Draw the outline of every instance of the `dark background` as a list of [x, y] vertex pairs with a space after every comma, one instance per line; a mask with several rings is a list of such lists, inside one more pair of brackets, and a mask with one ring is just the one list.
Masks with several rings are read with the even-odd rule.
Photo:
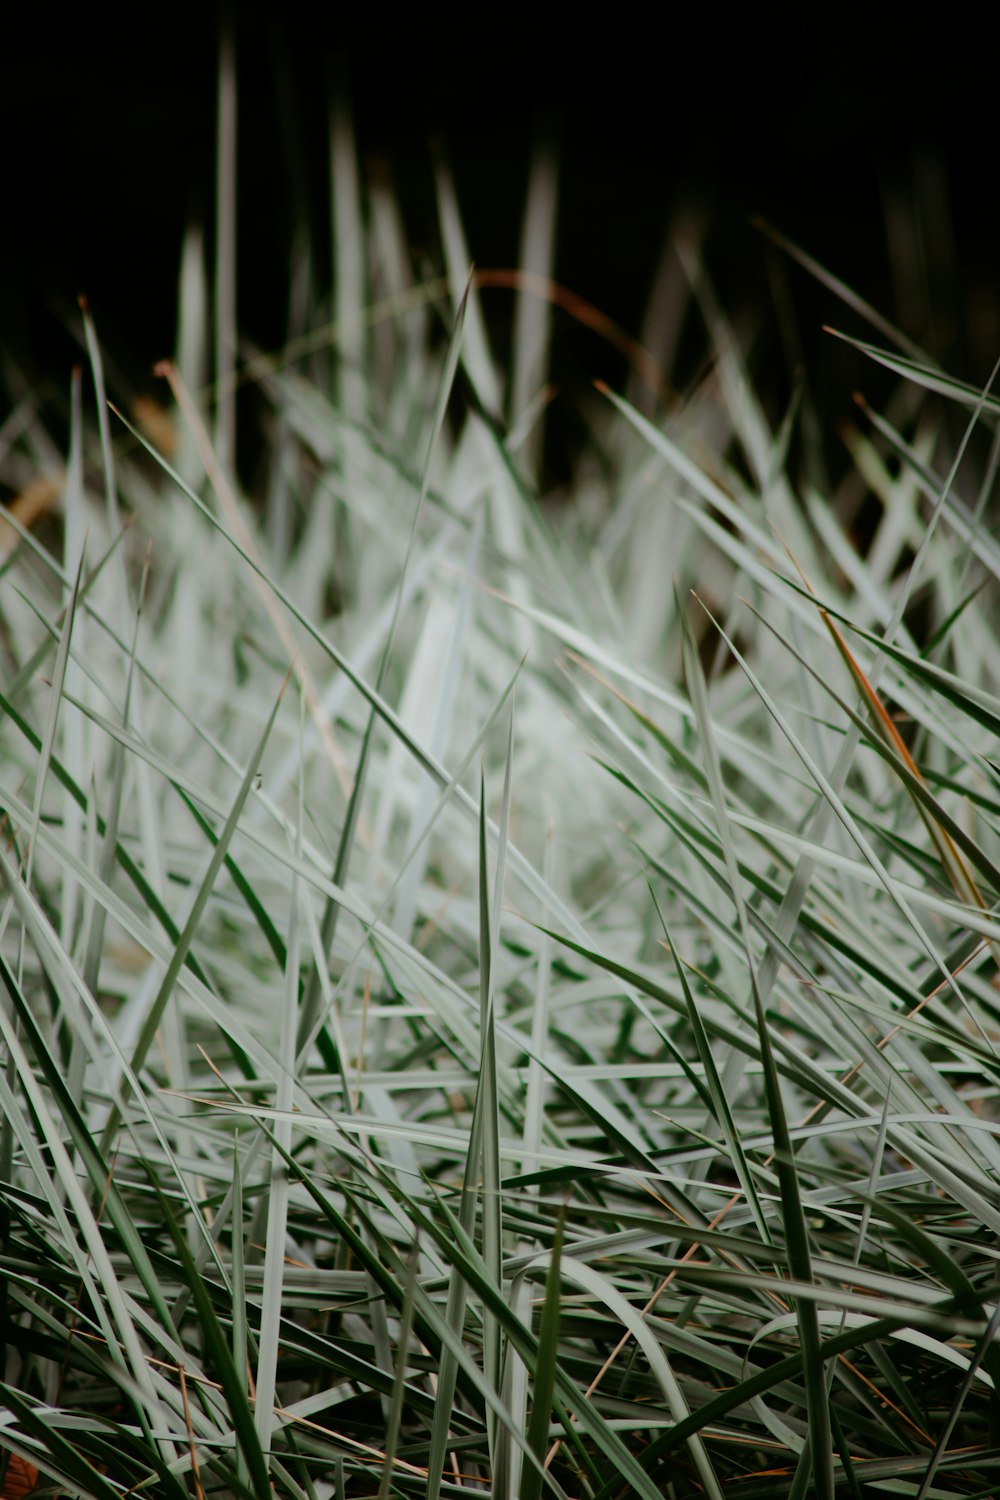
[[[760, 213], [814, 254], [966, 379], [984, 379], [1000, 344], [997, 310], [995, 120], [992, 48], [945, 12], [936, 33], [915, 31], [903, 7], [874, 20], [857, 6], [816, 22], [804, 8], [781, 20], [665, 7], [629, 26], [603, 5], [594, 31], [572, 11], [491, 9], [344, 19], [345, 8], [284, 5], [263, 20], [244, 7], [235, 15], [239, 82], [239, 319], [242, 328], [264, 344], [281, 342], [292, 223], [304, 214], [322, 244], [329, 221], [326, 121], [330, 90], [349, 88], [363, 169], [390, 170], [413, 245], [438, 262], [431, 143], [451, 160], [472, 253], [480, 267], [515, 263], [529, 154], [540, 130], [557, 139], [562, 173], [557, 277], [632, 332], [636, 333], [667, 229], [679, 206], [705, 214], [707, 260], [726, 306], [736, 313], [769, 301], [768, 250], [750, 218]], [[185, 224], [200, 218], [211, 236], [215, 147], [215, 93], [220, 7], [180, 4], [65, 19], [55, 7], [6, 24], [0, 84], [4, 150], [0, 332], [5, 356], [31, 377], [65, 381], [79, 348], [69, 333], [78, 292], [87, 292], [103, 338], [137, 384], [173, 345], [178, 254]], [[865, 330], [800, 271], [786, 266], [806, 358], [821, 357], [823, 319]], [[900, 226], [927, 295], [902, 295], [885, 232], [888, 201]], [[616, 356], [591, 333], [572, 331], [574, 356], [589, 374], [619, 378]]]

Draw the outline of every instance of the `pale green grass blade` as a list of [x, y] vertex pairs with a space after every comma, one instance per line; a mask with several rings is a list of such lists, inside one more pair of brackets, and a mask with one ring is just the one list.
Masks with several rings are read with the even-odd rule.
[[[459, 1274], [482, 1299], [531, 1368], [535, 1368], [537, 1361], [537, 1343], [523, 1326], [514, 1319], [501, 1292], [494, 1285], [490, 1274], [457, 1220], [451, 1219], [451, 1231], [455, 1238], [453, 1254], [453, 1274]], [[652, 1499], [656, 1492], [637, 1463], [590, 1401], [578, 1391], [560, 1365], [556, 1369], [556, 1390], [560, 1399], [572, 1412], [581, 1429], [594, 1441], [619, 1472], [619, 1482], [626, 1477], [639, 1495]], [[562, 1273], [566, 1277], [571, 1261], [567, 1256], [562, 1259]], [[437, 1229], [436, 1236], [443, 1247], [445, 1233]]]
[[[501, 1217], [498, 1139], [495, 1016], [491, 975], [494, 949], [487, 863], [485, 783], [480, 778], [479, 917], [480, 1051], [478, 1078], [464, 1171], [458, 1224], [465, 1237], [472, 1232], [480, 1187], [483, 1201], [482, 1218], [483, 1253], [490, 1263], [494, 1286], [500, 1288]], [[452, 1344], [443, 1348], [438, 1393], [428, 1461], [428, 1500], [437, 1500], [443, 1481], [458, 1369]], [[453, 1272], [449, 1286], [446, 1322], [453, 1341], [461, 1338], [469, 1289], [466, 1278]], [[484, 1374], [491, 1389], [499, 1390], [500, 1356], [499, 1330], [494, 1320], [485, 1315], [482, 1326]], [[490, 1450], [495, 1452], [496, 1425], [490, 1430]], [[496, 1416], [490, 1411], [488, 1421], [494, 1425]]]
[[[346, 657], [298, 608], [290, 596], [249, 556], [177, 474], [129, 423], [124, 422], [137, 440], [169, 475], [201, 514], [234, 548], [248, 568], [262, 578], [325, 655], [333, 662], [363, 697], [374, 707], [380, 718], [405, 747], [417, 765], [427, 773], [439, 788], [451, 786], [451, 778], [444, 767], [417, 742], [388, 703], [354, 670]], [[555, 893], [544, 889], [535, 869], [514, 844], [509, 847], [509, 865], [533, 895], [547, 901], [554, 914], [578, 932], [579, 924], [564, 903]], [[479, 819], [476, 803], [463, 787], [455, 785], [454, 796], [470, 821]], [[490, 836], [496, 838], [496, 828], [490, 823]]]
[[[679, 242], [685, 245], [691, 258], [699, 256], [705, 229], [704, 216], [691, 208], [682, 208], [669, 226], [649, 296], [640, 334], [640, 344], [648, 354], [653, 367], [662, 373], [665, 389], [661, 394], [669, 400], [672, 394], [669, 383], [675, 376], [678, 347], [690, 301], [690, 281], [683, 271], [676, 247]], [[629, 376], [628, 392], [631, 403], [649, 415], [652, 408], [649, 380], [642, 380], [637, 370]]]
[[[146, 905], [156, 918], [170, 943], [176, 944], [181, 933], [169, 912], [148, 882], [143, 872], [124, 844], [119, 841], [116, 848], [116, 858], [119, 865], [127, 875]], [[40, 751], [43, 742], [9, 700], [0, 693], [0, 707], [6, 720], [15, 725], [31, 747]], [[71, 795], [84, 812], [89, 811], [89, 801], [57, 757], [53, 756], [50, 761], [51, 773]], [[189, 953], [186, 962], [193, 972], [207, 985], [207, 980], [194, 955]], [[96, 812], [97, 832], [102, 836], [106, 833], [107, 825], [102, 815]]]
[[17, 1452], [59, 1486], [72, 1486], [74, 1493], [89, 1500], [112, 1500], [120, 1495], [119, 1487], [81, 1458], [76, 1445], [64, 1438], [52, 1425], [46, 1410], [25, 1399], [20, 1391], [0, 1383], [0, 1391], [5, 1405], [29, 1434], [34, 1434], [39, 1442], [37, 1448], [19, 1444], [8, 1450]]
[[[276, 718], [284, 693], [284, 687], [275, 702], [263, 731], [251, 756], [224, 828], [215, 847], [162, 981], [141, 1029], [131, 1060], [132, 1072], [137, 1074], [141, 1071], [193, 939], [257, 774], [258, 767]], [[106, 1150], [120, 1123], [122, 1103], [115, 1102], [102, 1137], [102, 1150]]]
[[[421, 479], [388, 633], [379, 664], [375, 688], [376, 695], [382, 692], [399, 624], [405, 586], [430, 481], [432, 461], [445, 416], [460, 356], [469, 287], [457, 310], [442, 379], [437, 394]], [[377, 711], [373, 700], [365, 729], [333, 871], [333, 883], [345, 886], [365, 784]], [[299, 1051], [303, 1048], [315, 1025], [320, 1001], [319, 971], [314, 967], [310, 976], [301, 1008], [298, 1038]], [[322, 950], [329, 954], [335, 939], [340, 906], [330, 901], [324, 913], [321, 931]]]
[[[459, 1372], [502, 1421], [507, 1418], [498, 1396], [485, 1380], [465, 1349], [461, 1337], [453, 1332], [451, 1308], [441, 1311], [416, 1282], [414, 1288], [414, 1321], [421, 1339], [440, 1347], [437, 1388], [433, 1405], [434, 1426], [432, 1430], [430, 1456], [434, 1455], [434, 1436], [441, 1407], [442, 1377], [446, 1368], [445, 1354], [450, 1355], [454, 1368], [452, 1376], [452, 1399]], [[321, 1193], [316, 1184], [304, 1176], [301, 1183], [323, 1215], [335, 1225], [361, 1263], [395, 1306], [401, 1307], [405, 1296], [403, 1289], [407, 1282], [406, 1263], [391, 1241], [378, 1233], [377, 1227], [369, 1218], [368, 1225], [379, 1248], [378, 1255], [373, 1251], [350, 1218], [340, 1213], [332, 1200]], [[411, 1221], [416, 1233], [432, 1227], [414, 1203]], [[460, 1263], [450, 1281], [450, 1287], [468, 1285]], [[362, 1203], [352, 1199], [350, 1205], [361, 1219], [366, 1219]], [[429, 1493], [433, 1482], [434, 1470], [429, 1462], [427, 1482]], [[396, 1379], [385, 1379], [385, 1390], [390, 1393]], [[295, 1169], [294, 1159], [287, 1157], [288, 1167]], [[510, 1321], [509, 1314], [501, 1301], [506, 1321]], [[524, 1444], [524, 1438], [516, 1433], [516, 1440]], [[450, 1415], [445, 1414], [446, 1434]]]
[[[199, 401], [208, 383], [208, 334], [210, 323], [208, 306], [209, 298], [205, 263], [204, 238], [201, 228], [193, 224], [185, 232], [182, 244], [177, 306], [176, 361], [184, 385]], [[202, 471], [194, 437], [185, 424], [181, 424], [177, 449], [177, 465], [188, 483], [197, 488], [202, 478]]]
[[[672, 1418], [677, 1423], [684, 1421], [690, 1414], [681, 1389], [667, 1359], [648, 1326], [619, 1292], [592, 1267], [568, 1256], [562, 1266], [562, 1275], [587, 1289], [592, 1296], [605, 1304], [616, 1318], [620, 1319], [644, 1353], [656, 1377]], [[690, 1437], [688, 1445], [695, 1468], [705, 1492], [715, 1500], [722, 1500], [719, 1482], [701, 1437]]]
[[[139, 1420], [148, 1429], [162, 1419], [160, 1403], [150, 1376], [138, 1334], [95, 1217], [78, 1180], [75, 1168], [9, 1018], [0, 1010], [0, 1028], [45, 1148], [53, 1165], [48, 1173], [39, 1160], [34, 1177], [41, 1182], [51, 1175], [65, 1200], [86, 1246], [102, 1296], [92, 1289], [97, 1307], [107, 1305], [110, 1314], [109, 1347], [131, 1374], [146, 1403], [138, 1409]], [[107, 1168], [100, 1163], [86, 1129], [78, 1128], [74, 1144], [92, 1169], [91, 1180], [95, 1193], [106, 1192], [111, 1199], [114, 1186]], [[141, 1273], [146, 1259], [139, 1237], [131, 1227], [126, 1214], [117, 1215], [133, 1265]], [[0, 973], [11, 1000], [16, 1002], [20, 993], [7, 964], [0, 962]], [[60, 1111], [68, 1124], [74, 1123], [75, 1109], [64, 1088]], [[22, 1147], [36, 1148], [25, 1125], [20, 1134]], [[30, 1021], [28, 1009], [22, 1005], [19, 1018], [22, 1027]], [[43, 1042], [34, 1049], [39, 1062], [47, 1059]], [[165, 1456], [170, 1456], [170, 1440], [163, 1440], [157, 1445]], [[59, 1078], [55, 1067], [49, 1069], [49, 1086]], [[92, 1283], [89, 1268], [82, 1267], [85, 1283]], [[13, 1100], [9, 1102], [6, 1110], [13, 1110]], [[166, 1324], [165, 1308], [160, 1309]], [[56, 1211], [62, 1216], [61, 1203]]]
[[364, 411], [364, 326], [361, 313], [365, 305], [365, 273], [361, 199], [356, 150], [347, 95], [347, 82], [343, 68], [338, 68], [330, 111], [329, 140], [335, 311], [337, 342], [336, 391], [338, 402], [349, 416], [359, 417]]
[[[708, 778], [726, 865], [732, 899], [735, 905], [746, 953], [747, 971], [757, 1025], [781, 1196], [782, 1218], [791, 1275], [805, 1283], [812, 1282], [811, 1254], [793, 1147], [788, 1132], [779, 1077], [771, 1047], [768, 1024], [758, 988], [743, 894], [729, 824], [725, 791], [713, 734], [706, 684], [686, 615], [682, 610], [685, 674], [700, 728]], [[804, 1362], [809, 1442], [803, 1453], [803, 1469], [807, 1460], [819, 1500], [833, 1500], [832, 1442], [816, 1310], [812, 1302], [796, 1302], [796, 1315]]]
[[[828, 679], [815, 671], [804, 657], [779, 636], [783, 643], [809, 672], [855, 726], [860, 741], [864, 743], [890, 766], [913, 800], [919, 813], [930, 828], [942, 830], [962, 852], [983, 877], [989, 880], [995, 891], [1000, 889], [1000, 868], [982, 849], [959, 822], [882, 737], [873, 733], [863, 718], [834, 691]], [[944, 694], [957, 706], [968, 706], [969, 701], [959, 691], [951, 690]], [[978, 925], [979, 912], [968, 912], [968, 918]], [[971, 904], [972, 897], [967, 890], [958, 894]], [[972, 716], [981, 721], [984, 710], [980, 707]], [[987, 931], [993, 935], [992, 926]]]
[[[80, 302], [85, 334], [85, 340], [94, 380], [103, 472], [105, 485], [105, 498], [109, 528], [112, 535], [116, 535], [123, 529], [118, 503], [115, 462], [109, 424], [103, 364], [93, 319], [85, 298], [81, 298]], [[120, 601], [123, 608], [127, 605], [127, 588], [125, 576], [122, 569], [121, 580], [123, 587]]]
[[[486, 828], [486, 796], [484, 780], [480, 785], [481, 810], [479, 848], [480, 995], [481, 1055], [476, 1110], [482, 1097], [482, 1257], [498, 1289], [502, 1289], [503, 1226], [499, 1139], [499, 1114], [497, 1069], [496, 1002], [496, 964], [499, 947], [507, 839], [510, 813], [513, 751], [513, 704], [509, 719], [498, 852], [492, 908], [489, 893]], [[483, 1325], [484, 1372], [495, 1388], [500, 1389], [502, 1351], [499, 1331], [493, 1319], [486, 1316]], [[491, 1434], [492, 1452], [496, 1452], [496, 1428]], [[509, 1473], [509, 1458], [504, 1461]]]
[[[261, 1449], [270, 1464], [284, 1274], [289, 1207], [289, 1181], [283, 1158], [291, 1145], [291, 1127], [289, 1121], [278, 1121], [267, 1180], [267, 1222], [256, 1385], [255, 1425]], [[275, 1100], [277, 1111], [290, 1113], [294, 1101], [300, 984], [300, 897], [298, 876], [293, 875], [290, 896], [290, 917], [280, 1049], [280, 1063]], [[301, 859], [304, 810], [304, 786], [300, 777], [296, 854]]]
[[[176, 1164], [120, 1044], [94, 999], [81, 980], [51, 926], [27, 889], [20, 883], [5, 854], [0, 849], [0, 862], [15, 900], [21, 911], [25, 933], [29, 935], [37, 958], [65, 1014], [76, 1025], [76, 1038], [95, 1053], [99, 1037], [114, 1060], [114, 1076], [124, 1075], [136, 1097], [139, 1112], [154, 1131], [163, 1154], [176, 1172]], [[78, 1117], [72, 1094], [72, 1078], [68, 1094], [63, 1084], [61, 1062], [56, 1059], [53, 1041], [44, 1036], [29, 1008], [15, 988], [11, 991], [15, 1006], [22, 1011], [28, 1036], [34, 1037], [34, 1051], [42, 1071], [50, 1076], [55, 1094], [62, 1104], [67, 1122], [90, 1174], [95, 1198], [107, 1201], [113, 1218], [118, 1207], [117, 1194], [107, 1168], [84, 1123]], [[61, 855], [76, 871], [89, 896], [120, 917], [126, 909], [106, 888], [93, 881], [90, 871], [63, 848]], [[126, 1243], [131, 1236], [135, 1249], [133, 1258], [156, 1304], [160, 1301], [155, 1279], [146, 1267], [141, 1244], [132, 1233], [127, 1218], [120, 1228]], [[148, 933], [139, 939], [149, 948]], [[86, 1015], [87, 1024], [79, 1024]]]
[[194, 1264], [182, 1233], [175, 1222], [169, 1203], [154, 1182], [154, 1190], [166, 1225], [172, 1237], [181, 1271], [190, 1293], [212, 1363], [225, 1394], [227, 1410], [251, 1479], [254, 1495], [266, 1495], [270, 1489], [267, 1462], [260, 1444], [247, 1392], [245, 1378], [234, 1365], [231, 1351], [217, 1317], [212, 1301]]
[[[113, 1359], [118, 1354], [112, 1314], [103, 1303], [85, 1250], [76, 1246], [57, 1176], [47, 1164], [43, 1152], [44, 1146], [36, 1138], [36, 1129], [22, 1110], [6, 1078], [0, 1076], [0, 1097], [11, 1134], [16, 1141], [18, 1149], [45, 1193], [54, 1222], [71, 1251], [79, 1277], [79, 1283], [93, 1299], [95, 1324], [107, 1342]], [[2, 972], [6, 987], [10, 992], [12, 978], [4, 966]], [[16, 1059], [17, 1053], [11, 1048], [11, 1057]]]
[[[806, 1500], [818, 1453], [836, 1492], [989, 1493], [998, 1408], [991, 1237], [997, 1229], [1000, 808], [995, 610], [1000, 551], [986, 524], [1000, 446], [970, 391], [958, 426], [926, 383], [951, 379], [886, 326], [890, 414], [846, 435], [849, 473], [829, 484], [819, 368], [783, 326], [796, 376], [790, 405], [761, 365], [769, 308], [731, 317], [713, 291], [693, 235], [677, 220], [645, 349], [588, 311], [649, 383], [648, 396], [581, 400], [554, 504], [536, 505], [549, 316], [574, 316], [567, 290], [550, 285], [556, 179], [533, 167], [520, 270], [486, 271], [470, 289], [461, 348], [449, 317], [469, 271], [458, 205], [443, 168], [438, 208], [450, 277], [413, 269], [388, 178], [364, 184], [339, 82], [331, 128], [335, 256], [330, 297], [317, 301], [317, 257], [297, 228], [286, 345], [269, 357], [243, 343], [240, 421], [260, 421], [260, 471], [246, 502], [225, 479], [198, 411], [237, 390], [205, 387], [204, 337], [218, 340], [224, 297], [209, 314], [198, 232], [184, 249], [182, 424], [115, 440], [71, 386], [66, 516], [48, 519], [63, 403], [14, 391], [16, 415], [0, 434], [0, 477], [14, 497], [0, 568], [4, 980], [0, 1309], [3, 1450], [39, 1461], [40, 1483], [85, 1494], [91, 1474], [123, 1493], [255, 1498], [267, 1481], [277, 1500], [472, 1493], [597, 1496], [729, 1493]], [[233, 828], [233, 803], [291, 657], [312, 717], [279, 714]], [[180, 946], [186, 950], [137, 1077], [130, 1060]], [[663, 585], [664, 560], [718, 617], [684, 615]], [[683, 400], [667, 382], [698, 359], [691, 292], [710, 344]], [[153, 545], [140, 627], [130, 617], [145, 533]], [[806, 268], [870, 322], [872, 309], [804, 257]], [[111, 1110], [123, 1116], [112, 1164], [96, 1145]], [[518, 681], [517, 776], [504, 715]], [[99, 388], [103, 361], [87, 314], [83, 334]], [[194, 933], [184, 924], [219, 859]], [[30, 889], [18, 872], [32, 830]], [[308, 996], [310, 1024], [287, 1031]]]
[[[75, 617], [74, 644], [62, 670], [59, 691], [64, 702], [60, 713], [58, 731], [64, 762], [79, 782], [86, 780], [90, 774], [91, 748], [86, 728], [78, 713], [65, 707], [65, 697], [80, 689], [80, 657], [88, 654], [87, 621], [79, 606], [87, 539], [87, 528], [83, 465], [84, 437], [81, 372], [77, 368], [72, 377], [70, 454], [63, 497], [64, 523], [63, 551], [66, 570], [76, 574], [74, 584], [66, 590], [67, 610], [65, 621]], [[61, 895], [59, 928], [65, 943], [70, 945], [79, 917], [79, 887], [71, 877], [64, 881]], [[63, 798], [63, 815], [66, 839], [78, 853], [82, 845], [83, 831], [78, 810], [71, 798]], [[29, 881], [33, 850], [28, 846]], [[71, 1073], [76, 1069], [77, 1059], [75, 1055], [70, 1061]]]
[[[116, 859], [125, 771], [125, 752], [121, 741], [114, 745], [109, 802], [105, 817], [102, 850], [97, 872], [99, 879], [106, 884], [110, 884]], [[85, 954], [82, 975], [84, 983], [93, 994], [97, 995], [105, 929], [105, 911], [99, 906], [94, 906]], [[144, 574], [135, 619], [122, 708], [122, 723], [124, 728], [128, 728], [142, 600], [145, 588]]]
[[496, 416], [501, 410], [500, 392], [495, 363], [491, 352], [479, 294], [471, 285], [470, 276], [471, 257], [466, 242], [451, 172], [443, 159], [439, 158], [436, 167], [436, 183], [439, 219], [446, 264], [456, 316], [465, 297], [467, 302], [464, 318], [467, 328], [465, 356], [473, 383], [491, 415]]
[[216, 195], [215, 200], [214, 335], [215, 448], [223, 472], [232, 472], [236, 455], [236, 396], [235, 381], [237, 338], [237, 88], [235, 53], [235, 10], [224, 12], [220, 22], [216, 129]]
[[399, 1325], [397, 1366], [386, 1428], [384, 1462], [377, 1500], [389, 1500], [392, 1485], [393, 1469], [396, 1452], [399, 1445], [404, 1403], [407, 1360], [413, 1327], [417, 1269], [417, 1248], [416, 1244], [405, 1281], [405, 1290]]
[[517, 1500], [540, 1500], [544, 1479], [543, 1467], [547, 1452], [557, 1366], [559, 1358], [559, 1329], [561, 1290], [561, 1266], [565, 1217], [561, 1215], [556, 1225], [545, 1282], [545, 1290], [538, 1341], [538, 1358], [532, 1390], [532, 1409], [527, 1431], [528, 1444], [537, 1462], [538, 1468], [525, 1467], [522, 1472]]
[[94, 1200], [103, 1204], [128, 1254], [131, 1265], [143, 1283], [166, 1330], [173, 1335], [169, 1315], [156, 1277], [139, 1234], [116, 1190], [111, 1169], [98, 1151], [66, 1083], [57, 1059], [53, 1057], [17, 982], [7, 965], [0, 958], [0, 973], [23, 1036], [31, 1048], [39, 1073], [43, 1077], [64, 1121], [89, 1181]]
[[839, 278], [828, 271], [810, 255], [762, 219], [758, 219], [755, 225], [779, 247], [806, 269], [814, 278], [840, 298], [845, 304], [899, 347], [910, 354], [915, 360], [927, 360], [924, 351]]
[[983, 391], [947, 375], [938, 368], [914, 359], [908, 359], [830, 328], [828, 332], [899, 376], [932, 393], [945, 396], [958, 404], [972, 408], [977, 412], [986, 412], [993, 416], [1000, 415], [1000, 399], [988, 395], [997, 371], [995, 370]]
[[[243, 1171], [240, 1155], [240, 1138], [237, 1132], [233, 1144], [231, 1264], [230, 1272], [234, 1313], [232, 1328], [232, 1358], [235, 1378], [240, 1379], [251, 1369], [247, 1320], [242, 1311], [248, 1306], [246, 1288], [244, 1244], [244, 1220]], [[245, 1454], [241, 1447], [237, 1455], [237, 1475], [240, 1482], [249, 1488], [250, 1471]]]
[[[502, 692], [498, 700], [483, 723], [460, 764], [438, 796], [414, 838], [409, 850], [401, 861], [397, 875], [377, 910], [371, 915], [370, 928], [351, 953], [348, 965], [348, 971], [366, 948], [371, 945], [370, 931], [381, 925], [390, 909], [400, 881], [405, 877], [443, 812], [477, 756], [512, 694], [520, 671], [520, 666]], [[309, 1046], [307, 1037], [301, 1045]]]
[[[981, 525], [979, 517], [957, 502], [952, 495], [948, 495], [945, 502], [944, 513], [950, 525], [969, 549], [970, 555], [988, 567], [994, 578], [1000, 578], [1000, 546], [990, 531]], [[871, 423], [903, 460], [931, 502], [936, 504], [942, 492], [942, 482], [922, 454], [898, 432], [895, 427], [860, 398], [856, 398]], [[980, 390], [977, 394], [977, 404], [982, 395]]]
[[[717, 1423], [743, 1402], [773, 1389], [778, 1383], [801, 1370], [801, 1354], [796, 1354], [782, 1359], [767, 1369], [740, 1381], [712, 1399], [701, 1410], [653, 1440], [643, 1454], [643, 1468], [654, 1471], [658, 1463], [669, 1462], [669, 1455], [694, 1432]], [[846, 1329], [843, 1333], [823, 1341], [819, 1350], [825, 1362], [843, 1353], [848, 1354], [880, 1338], [890, 1336], [898, 1329], [908, 1325], [909, 1312], [902, 1309], [895, 1318], [865, 1319], [862, 1327]], [[613, 1481], [597, 1493], [594, 1500], [612, 1500], [617, 1491]], [[953, 1303], [942, 1304], [941, 1330], [946, 1333], [948, 1315]], [[921, 1474], [928, 1460], [923, 1456], [919, 1465]]]
[[[549, 141], [537, 145], [532, 157], [519, 260], [523, 279], [517, 295], [514, 326], [509, 408], [509, 424], [516, 426], [540, 391], [547, 375], [553, 310], [548, 299], [538, 293], [552, 277], [555, 241], [557, 182], [555, 153]], [[543, 434], [542, 424], [534, 422], [518, 451], [518, 461], [530, 484], [537, 485]]]
[[[231, 853], [226, 853], [223, 861], [226, 872], [249, 909], [278, 965], [283, 971], [286, 963], [286, 944], [276, 927], [264, 902], [244, 873], [240, 865]], [[219, 836], [189, 793], [175, 782], [175, 790], [208, 842], [215, 847], [219, 841]]]
[[25, 883], [30, 885], [35, 843], [37, 837], [48, 774], [54, 751], [57, 724], [64, 691], [77, 603], [82, 578], [83, 560], [82, 555], [67, 606], [60, 636], [49, 694], [45, 724], [41, 736], [40, 757], [36, 778], [31, 822], [28, 837]]
[[[65, 623], [67, 605], [63, 605], [51, 621], [40, 615], [46, 630], [46, 637], [26, 659], [16, 673], [6, 684], [5, 690], [11, 702], [16, 703], [23, 695], [27, 687], [31, 684], [54, 647], [58, 647], [61, 636], [59, 627]], [[77, 596], [77, 604], [83, 603], [90, 610], [89, 594], [98, 581], [103, 571], [122, 544], [125, 534], [124, 529], [115, 536], [104, 550], [99, 560], [83, 580]], [[39, 549], [36, 554], [40, 562], [51, 563], [51, 559]], [[64, 578], [63, 570], [53, 568], [54, 577]], [[26, 532], [25, 537], [31, 541], [33, 548], [38, 546]]]
[[723, 1134], [729, 1157], [749, 1206], [756, 1226], [764, 1244], [771, 1244], [772, 1236], [739, 1136], [704, 1026], [689, 985], [682, 961], [670, 938], [669, 931], [664, 922], [664, 931], [684, 997], [689, 1020], [711, 1098], [712, 1108]]
[[960, 1386], [955, 1394], [955, 1400], [945, 1422], [918, 1492], [918, 1500], [927, 1500], [951, 1440], [978, 1369], [987, 1350], [996, 1343], [997, 1331], [1000, 1327], [1000, 1307], [991, 1319], [975, 1357], [970, 1362]]
[[960, 1005], [965, 1005], [964, 997], [940, 954], [922, 927], [900, 889], [844, 804], [808, 754], [788, 722], [773, 703], [763, 686], [732, 642], [727, 639], [727, 643], [773, 719], [829, 804], [838, 819], [849, 833], [865, 861], [870, 865], [887, 894], [912, 930], [916, 941]]
[[886, 656], [916, 682], [942, 697], [951, 707], [956, 708], [994, 734], [1000, 733], [1000, 697], [972, 682], [920, 655], [915, 654], [854, 623], [835, 609], [823, 604], [827, 613], [874, 649]]

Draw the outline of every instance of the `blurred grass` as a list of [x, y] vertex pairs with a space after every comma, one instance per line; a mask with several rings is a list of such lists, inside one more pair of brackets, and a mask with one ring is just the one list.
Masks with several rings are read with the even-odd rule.
[[[996, 393], [964, 383], [792, 245], [781, 247], [844, 301], [856, 384], [889, 394], [851, 417], [848, 477], [824, 481], [829, 426], [806, 370], [781, 410], [755, 384], [753, 335], [726, 319], [692, 222], [678, 221], [637, 339], [553, 280], [558, 164], [541, 151], [530, 172], [519, 270], [474, 270], [447, 164], [436, 162], [442, 263], [414, 268], [392, 192], [358, 174], [348, 117], [332, 119], [334, 293], [326, 299], [300, 237], [284, 348], [235, 344], [234, 79], [222, 69], [218, 260], [193, 230], [183, 249], [177, 346], [155, 409], [115, 386], [87, 307], [60, 455], [61, 412], [23, 391], [0, 437], [0, 478], [11, 493], [0, 559], [2, 902], [0, 909], [0, 1319], [4, 1493], [337, 1496], [833, 1496], [989, 1496], [1000, 1457], [997, 1341], [1000, 804]], [[583, 393], [572, 474], [553, 494], [545, 460], [555, 315], [574, 318], [625, 355], [628, 380]], [[509, 360], [497, 359], [485, 294], [510, 305]], [[678, 372], [680, 327], [704, 330], [698, 374]], [[248, 421], [261, 457], [251, 482], [234, 462]]]

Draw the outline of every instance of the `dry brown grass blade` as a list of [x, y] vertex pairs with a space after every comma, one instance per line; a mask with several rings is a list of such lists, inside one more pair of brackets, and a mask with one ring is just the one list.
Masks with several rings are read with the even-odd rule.
[[[817, 600], [817, 610], [871, 715], [874, 728], [884, 742], [901, 761], [915, 781], [925, 788], [926, 783], [891, 715], [833, 619]], [[907, 786], [907, 791], [924, 825], [959, 900], [981, 912], [985, 912], [986, 907], [970, 868], [948, 832]], [[792, 552], [786, 546], [786, 551], [810, 595], [816, 600], [816, 591]]]
[[13, 517], [24, 529], [29, 529], [40, 519], [51, 512], [59, 504], [66, 482], [65, 472], [61, 471], [48, 475], [43, 475], [29, 483], [23, 490], [6, 504], [0, 517], [0, 557], [6, 557], [16, 546], [19, 540], [18, 530], [6, 517]]

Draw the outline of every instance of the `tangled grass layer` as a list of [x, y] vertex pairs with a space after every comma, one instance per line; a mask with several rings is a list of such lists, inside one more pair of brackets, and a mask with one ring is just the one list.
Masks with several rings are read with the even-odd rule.
[[581, 415], [591, 434], [566, 494], [540, 501], [551, 302], [552, 172], [535, 169], [509, 373], [493, 361], [452, 193], [441, 179], [443, 279], [414, 284], [393, 203], [381, 187], [341, 216], [334, 344], [295, 329], [280, 356], [245, 350], [235, 378], [256, 392], [266, 458], [251, 495], [234, 482], [232, 386], [206, 394], [198, 246], [188, 244], [170, 411], [108, 412], [98, 339], [84, 312], [96, 421], [75, 376], [62, 477], [45, 410], [24, 396], [0, 455], [10, 506], [0, 573], [2, 877], [0, 1140], [4, 1495], [32, 1486], [67, 1496], [560, 1496], [991, 1495], [1000, 1450], [997, 1331], [1000, 808], [996, 629], [1000, 550], [992, 528], [997, 405], [924, 360], [859, 343], [900, 382], [886, 410], [849, 435], [856, 469], [827, 494], [794, 472], [800, 404], [773, 422], [689, 247], [681, 252], [710, 336], [711, 363], [683, 401], [599, 390]]

